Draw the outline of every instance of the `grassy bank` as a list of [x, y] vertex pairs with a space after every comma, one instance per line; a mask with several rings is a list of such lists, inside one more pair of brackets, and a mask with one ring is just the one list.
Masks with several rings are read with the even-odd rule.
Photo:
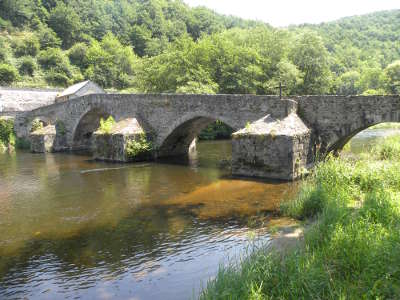
[[247, 258], [220, 269], [215, 279], [209, 282], [199, 298], [204, 299], [388, 299], [398, 298], [400, 294], [400, 195], [400, 137], [391, 137], [372, 150], [371, 154], [362, 156], [357, 161], [340, 158], [331, 158], [317, 166], [313, 174], [303, 183], [299, 194], [294, 200], [283, 204], [281, 208], [282, 214], [301, 220], [312, 220], [313, 224], [305, 233], [304, 242], [282, 254], [266, 248], [252, 252]]

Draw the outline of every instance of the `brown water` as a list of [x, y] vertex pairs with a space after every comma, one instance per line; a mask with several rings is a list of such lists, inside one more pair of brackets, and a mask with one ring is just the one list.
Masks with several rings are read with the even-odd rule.
[[294, 189], [289, 183], [253, 181], [229, 178], [230, 171], [225, 162], [231, 157], [230, 141], [199, 143], [197, 156], [184, 165], [168, 163], [112, 164], [91, 161], [90, 157], [65, 154], [49, 154], [45, 155], [22, 152], [0, 155], [0, 299], [56, 299], [73, 298], [96, 299], [187, 299], [196, 296], [202, 284], [215, 274], [220, 264], [241, 253], [251, 244], [266, 242], [269, 238], [265, 228], [279, 202]]
[[[226, 166], [231, 154], [230, 141], [199, 143], [197, 155], [185, 164], [164, 163], [112, 164], [91, 161], [90, 157], [65, 154], [36, 155], [25, 152], [10, 154], [0, 154], [0, 299], [77, 299], [186, 299], [195, 298], [202, 285], [217, 272], [218, 266], [257, 244], [268, 242], [269, 236], [266, 227], [273, 219], [273, 212], [282, 199], [287, 198], [296, 191], [296, 184], [235, 179], [229, 176], [230, 170]], [[378, 131], [365, 131], [352, 140], [351, 151], [356, 153], [390, 131], [386, 129]]]

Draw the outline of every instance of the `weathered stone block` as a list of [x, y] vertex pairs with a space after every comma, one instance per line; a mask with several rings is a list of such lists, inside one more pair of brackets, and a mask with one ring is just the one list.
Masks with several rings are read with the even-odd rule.
[[31, 148], [31, 152], [39, 153], [52, 152], [54, 151], [53, 145], [55, 144], [56, 136], [56, 130], [54, 125], [49, 125], [47, 126], [39, 129], [35, 131], [30, 134]]
[[143, 140], [145, 133], [143, 129], [135, 118], [131, 118], [120, 121], [113, 126], [111, 131], [107, 133], [103, 133], [99, 131], [96, 131], [93, 136], [93, 142], [94, 158], [100, 160], [118, 162], [127, 162], [148, 160], [152, 156], [147, 152], [143, 152], [132, 155], [129, 148], [135, 142], [139, 143]]
[[55, 125], [48, 125], [42, 128], [40, 128], [31, 133], [29, 138], [31, 146], [31, 151], [36, 153], [57, 152], [64, 151], [68, 149], [67, 145], [65, 128], [63, 127], [61, 122], [59, 122]]
[[309, 167], [312, 162], [312, 153], [310, 153], [311, 131], [294, 112], [282, 120], [276, 120], [267, 116], [247, 126], [243, 129], [233, 134], [232, 149], [232, 171], [234, 175], [269, 178], [273, 179], [292, 180], [298, 178]]

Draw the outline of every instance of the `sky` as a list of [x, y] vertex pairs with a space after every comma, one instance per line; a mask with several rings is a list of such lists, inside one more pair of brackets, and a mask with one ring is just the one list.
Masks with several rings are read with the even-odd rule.
[[313, 23], [318, 23], [335, 20], [347, 16], [359, 15], [377, 11], [395, 9], [400, 9], [400, 0], [305, 0], [210, 0], [183, 0], [191, 6], [197, 6], [201, 5], [212, 9], [219, 13], [241, 17], [246, 19], [259, 20], [263, 21], [277, 27], [284, 27], [292, 24]]

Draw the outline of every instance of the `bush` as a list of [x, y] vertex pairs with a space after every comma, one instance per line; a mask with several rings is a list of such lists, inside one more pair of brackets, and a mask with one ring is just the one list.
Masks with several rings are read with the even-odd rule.
[[6, 62], [9, 55], [9, 49], [8, 44], [5, 39], [0, 37], [0, 62]]
[[17, 80], [18, 76], [18, 72], [15, 67], [12, 66], [7, 64], [0, 64], [0, 84], [4, 85], [8, 85], [12, 83]]
[[56, 48], [49, 48], [49, 49], [41, 51], [39, 54], [38, 59], [39, 64], [46, 70], [55, 69], [62, 69], [67, 62], [64, 54], [60, 49]]
[[26, 56], [21, 59], [19, 66], [19, 73], [22, 75], [27, 75], [32, 76], [37, 67], [34, 58], [30, 57], [31, 56]]
[[48, 84], [55, 86], [65, 87], [69, 85], [71, 82], [69, 77], [65, 74], [56, 70], [51, 70], [45, 75], [45, 79]]
[[15, 144], [14, 124], [14, 120], [13, 119], [5, 118], [0, 118], [0, 147], [0, 151], [4, 151], [8, 146], [14, 146]]
[[42, 26], [39, 30], [38, 35], [40, 45], [40, 49], [44, 50], [50, 48], [57, 48], [61, 46], [61, 40], [59, 39], [54, 31], [46, 26]]
[[102, 117], [100, 120], [100, 127], [98, 128], [98, 132], [104, 134], [110, 134], [113, 126], [116, 123], [113, 117], [111, 116], [109, 116], [105, 121]]
[[21, 39], [16, 41], [14, 45], [14, 52], [16, 57], [27, 56], [31, 56], [35, 57], [39, 51], [40, 47], [39, 41], [37, 37], [34, 35], [27, 35]]
[[71, 63], [82, 68], [85, 66], [85, 61], [86, 55], [88, 48], [86, 44], [84, 43], [78, 43], [73, 46], [73, 47], [69, 49], [68, 53], [68, 57], [69, 57]]
[[44, 125], [42, 121], [38, 119], [34, 119], [32, 122], [30, 132], [34, 132], [43, 128], [44, 128]]
[[144, 155], [148, 154], [152, 149], [152, 145], [147, 139], [146, 135], [144, 134], [145, 133], [141, 134], [137, 140], [135, 139], [128, 141], [126, 148], [126, 151], [128, 158], [133, 159], [138, 157]]

